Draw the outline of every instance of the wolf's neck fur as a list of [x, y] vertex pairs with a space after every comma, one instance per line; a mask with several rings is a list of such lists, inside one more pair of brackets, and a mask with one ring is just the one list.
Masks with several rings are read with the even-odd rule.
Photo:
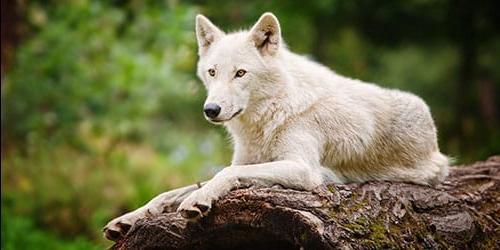
[[[269, 62], [270, 70], [276, 76], [265, 79], [266, 85], [270, 87], [261, 91], [267, 94], [258, 100], [252, 100], [252, 104], [248, 105], [251, 110], [247, 110], [239, 117], [227, 123], [226, 126], [232, 137], [235, 143], [239, 143], [259, 145], [265, 146], [269, 143], [275, 133], [289, 120], [307, 110], [322, 97], [317, 93], [327, 93], [327, 91], [317, 91], [317, 88], [327, 88], [331, 78], [337, 76], [328, 69], [314, 62], [307, 60], [283, 48], [276, 57], [273, 62]], [[324, 79], [325, 75], [331, 76], [329, 80]], [[311, 72], [318, 72], [318, 74], [311, 74]], [[329, 72], [326, 75], [323, 71]]]

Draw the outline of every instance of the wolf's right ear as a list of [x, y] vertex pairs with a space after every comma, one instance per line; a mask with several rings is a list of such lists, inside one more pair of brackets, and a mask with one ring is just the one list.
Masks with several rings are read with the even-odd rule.
[[211, 44], [219, 39], [224, 36], [224, 32], [215, 26], [209, 19], [199, 13], [196, 17], [196, 34], [199, 50], [198, 48], [198, 52], [200, 56], [204, 54], [208, 49]]

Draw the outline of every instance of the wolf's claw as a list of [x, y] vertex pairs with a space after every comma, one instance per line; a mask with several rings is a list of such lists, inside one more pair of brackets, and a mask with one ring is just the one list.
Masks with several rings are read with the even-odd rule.
[[196, 206], [200, 211], [203, 214], [207, 213], [210, 208], [211, 207], [206, 205], [200, 204], [195, 204], [195, 208]]
[[122, 233], [118, 231], [112, 229], [106, 228], [104, 228], [103, 231], [104, 236], [108, 239], [112, 241], [116, 241], [122, 237]]
[[208, 214], [210, 210], [213, 199], [211, 196], [207, 196], [202, 190], [197, 190], [185, 199], [179, 206], [177, 211], [181, 214], [181, 216], [187, 219], [192, 220], [196, 220]]
[[107, 224], [103, 229], [103, 233], [104, 237], [112, 241], [116, 241], [120, 239], [124, 236], [130, 231], [137, 220], [144, 217], [146, 215], [141, 211], [136, 210], [114, 219]]
[[187, 219], [194, 220], [198, 218], [202, 217], [201, 211], [197, 210], [199, 209], [190, 210], [186, 210], [184, 209], [179, 211], [182, 217], [186, 218]]

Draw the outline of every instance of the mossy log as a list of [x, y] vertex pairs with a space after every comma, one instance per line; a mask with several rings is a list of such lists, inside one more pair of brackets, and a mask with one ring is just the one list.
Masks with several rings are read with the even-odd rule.
[[485, 161], [470, 165], [453, 167], [446, 181], [435, 187], [430, 187], [404, 183], [376, 182], [342, 185], [331, 184], [322, 186], [311, 192], [271, 188], [234, 190], [222, 199], [215, 203], [209, 215], [196, 222], [188, 222], [175, 212], [167, 212], [159, 216], [138, 221], [135, 228], [113, 246], [114, 249], [372, 249], [500, 249], [500, 156], [494, 156]]

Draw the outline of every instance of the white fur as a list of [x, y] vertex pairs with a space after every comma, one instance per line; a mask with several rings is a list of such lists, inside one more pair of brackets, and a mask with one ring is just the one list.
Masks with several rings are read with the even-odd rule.
[[[201, 14], [196, 17], [196, 27], [200, 58], [197, 73], [207, 88], [208, 95], [205, 103], [217, 103], [221, 108], [221, 112], [217, 118], [209, 121], [223, 124], [230, 133], [234, 144], [234, 153], [231, 166], [223, 170], [201, 188], [193, 192], [183, 200], [178, 209], [185, 217], [192, 218], [193, 211], [198, 213], [198, 217], [207, 213], [213, 201], [235, 188], [253, 186], [269, 187], [276, 184], [289, 188], [309, 190], [325, 182], [335, 182], [340, 183], [385, 180], [430, 184], [438, 183], [447, 176], [448, 158], [439, 152], [435, 126], [428, 107], [423, 100], [412, 94], [397, 90], [391, 90], [338, 75], [326, 67], [288, 51], [282, 39], [278, 19], [272, 13], [265, 13], [250, 31], [242, 31], [226, 35]], [[241, 69], [247, 71], [243, 77], [235, 77], [236, 72]], [[208, 74], [209, 69], [215, 70], [215, 76]]]

